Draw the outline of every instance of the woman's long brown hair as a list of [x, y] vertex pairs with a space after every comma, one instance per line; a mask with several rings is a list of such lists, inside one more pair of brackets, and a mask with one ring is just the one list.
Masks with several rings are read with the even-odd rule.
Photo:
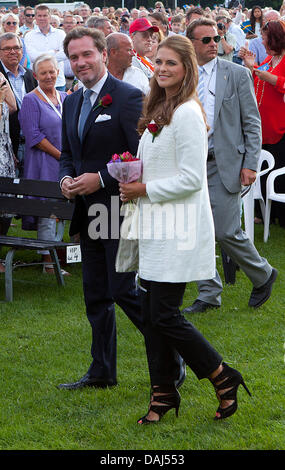
[[172, 50], [177, 53], [184, 67], [185, 75], [180, 87], [176, 94], [167, 100], [165, 90], [158, 85], [155, 76], [150, 81], [150, 94], [145, 98], [142, 115], [138, 124], [138, 131], [140, 135], [142, 134], [150, 122], [154, 120], [158, 126], [169, 125], [171, 121], [174, 111], [182, 104], [192, 98], [196, 100], [201, 107], [206, 125], [206, 120], [205, 113], [197, 96], [198, 72], [197, 62], [194, 48], [190, 40], [183, 36], [178, 35], [166, 37], [158, 46], [158, 50], [164, 47]]

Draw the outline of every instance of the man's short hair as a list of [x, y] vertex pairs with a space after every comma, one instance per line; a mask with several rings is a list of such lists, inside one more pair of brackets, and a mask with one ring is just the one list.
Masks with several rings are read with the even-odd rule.
[[202, 8], [198, 7], [192, 7], [187, 11], [186, 16], [186, 20], [190, 20], [192, 14], [196, 14], [202, 16], [204, 16], [204, 12]]
[[161, 14], [163, 13], [157, 12], [156, 11], [151, 13], [148, 15], [148, 19], [150, 17], [155, 19], [156, 20], [161, 22], [161, 24], [169, 26], [168, 25], [168, 20], [166, 16], [167, 15]]
[[109, 18], [105, 17], [90, 16], [87, 21], [86, 24], [87, 27], [92, 28], [97, 28], [99, 29], [104, 28], [104, 25], [107, 20], [109, 23]]
[[24, 11], [24, 15], [26, 15], [26, 13], [30, 10], [34, 10], [34, 7], [28, 6], [26, 7], [25, 7]]
[[[109, 34], [106, 38], [107, 48], [107, 52], [109, 56], [111, 49], [115, 49], [116, 50], [120, 48], [120, 40], [123, 39], [130, 38], [126, 34], [118, 32], [116, 32]], [[130, 41], [130, 46], [131, 44], [131, 39]]]
[[181, 23], [183, 20], [183, 16], [178, 14], [174, 16], [171, 19], [171, 24], [177, 23]]
[[35, 9], [35, 13], [37, 13], [37, 11], [42, 11], [47, 10], [49, 14], [50, 15], [51, 15], [51, 11], [50, 9], [47, 5], [39, 4], [41, 5], [36, 5]]
[[13, 39], [17, 39], [19, 45], [22, 49], [22, 43], [20, 38], [17, 34], [10, 32], [8, 32], [1, 35], [0, 36], [0, 49], [4, 41], [8, 41]]
[[101, 54], [107, 47], [106, 40], [104, 34], [101, 30], [89, 28], [81, 27], [77, 27], [67, 33], [63, 43], [64, 51], [67, 57], [69, 57], [68, 50], [68, 46], [70, 41], [72, 40], [81, 39], [86, 36], [92, 38], [93, 40], [94, 45], [98, 50]]
[[194, 31], [197, 27], [202, 26], [211, 26], [216, 28], [217, 26], [216, 22], [214, 20], [207, 18], [203, 16], [204, 17], [198, 18], [200, 19], [195, 20], [188, 25], [186, 31], [186, 37], [191, 40], [193, 37]]

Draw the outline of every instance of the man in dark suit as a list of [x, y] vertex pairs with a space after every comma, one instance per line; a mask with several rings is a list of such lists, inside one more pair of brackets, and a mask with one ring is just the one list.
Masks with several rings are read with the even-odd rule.
[[[68, 97], [64, 102], [63, 121], [62, 150], [60, 162], [60, 183], [63, 194], [68, 198], [75, 198], [75, 209], [70, 229], [70, 235], [80, 233], [80, 239], [82, 255], [83, 285], [87, 316], [92, 329], [92, 345], [91, 352], [93, 360], [86, 375], [76, 382], [58, 385], [60, 389], [76, 389], [88, 386], [103, 388], [117, 384], [116, 361], [116, 328], [114, 302], [120, 306], [139, 330], [143, 333], [143, 328], [140, 310], [140, 301], [135, 285], [135, 273], [116, 273], [115, 268], [115, 260], [119, 239], [119, 199], [118, 182], [109, 175], [106, 165], [114, 153], [121, 153], [128, 150], [135, 156], [139, 139], [136, 129], [142, 106], [142, 94], [140, 90], [118, 80], [108, 73], [106, 65], [107, 57], [106, 41], [103, 33], [95, 29], [83, 28], [76, 28], [67, 35], [63, 45], [75, 76], [84, 84], [83, 88]], [[179, 358], [177, 358], [174, 380], [179, 377], [180, 369]], [[93, 222], [100, 219], [97, 233], [92, 230]], [[100, 217], [96, 219], [97, 211]]]
[[24, 150], [25, 148], [24, 137], [21, 133], [20, 125], [18, 119], [18, 113], [25, 94], [33, 90], [37, 85], [37, 81], [34, 77], [32, 71], [24, 68], [20, 64], [23, 55], [22, 42], [16, 34], [12, 33], [6, 33], [0, 36], [0, 70], [8, 81], [16, 99], [17, 107], [17, 111], [10, 115], [10, 135], [15, 156], [17, 157], [18, 162], [18, 175], [22, 177], [24, 162]]

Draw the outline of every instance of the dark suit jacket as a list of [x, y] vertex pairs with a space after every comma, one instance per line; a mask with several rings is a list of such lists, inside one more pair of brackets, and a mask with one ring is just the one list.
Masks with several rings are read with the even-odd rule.
[[[11, 113], [9, 118], [10, 136], [12, 143], [14, 154], [17, 155], [18, 148], [19, 144], [20, 126], [18, 118], [19, 107], [17, 102], [17, 111], [12, 114]], [[28, 93], [37, 87], [37, 81], [34, 77], [32, 71], [26, 68], [26, 72], [24, 75], [24, 79], [25, 89], [27, 93]], [[0, 70], [9, 82], [10, 82], [3, 66], [2, 62], [0, 60]]]
[[[77, 196], [74, 214], [70, 229], [71, 235], [80, 231], [88, 210], [91, 205], [95, 203], [105, 205], [110, 217], [111, 201], [111, 195], [119, 195], [118, 184], [109, 174], [106, 166], [114, 153], [120, 153], [127, 151], [136, 156], [139, 139], [137, 131], [137, 123], [141, 113], [142, 105], [142, 92], [136, 88], [115, 78], [110, 73], [87, 119], [84, 130], [82, 144], [78, 136], [78, 122], [83, 96], [82, 88], [66, 98], [63, 105], [62, 134], [62, 151], [60, 161], [60, 179], [65, 176], [76, 176], [88, 172], [96, 172], [100, 171], [105, 187], [94, 193], [83, 198]], [[112, 97], [112, 103], [106, 107], [94, 108], [107, 93]], [[110, 115], [111, 119], [100, 122], [94, 122], [100, 114]]]

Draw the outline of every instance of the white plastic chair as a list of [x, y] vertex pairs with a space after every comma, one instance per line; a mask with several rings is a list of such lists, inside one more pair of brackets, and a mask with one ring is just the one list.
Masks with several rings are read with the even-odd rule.
[[[258, 200], [260, 205], [263, 218], [265, 217], [265, 203], [262, 195], [260, 177], [264, 175], [274, 168], [275, 162], [273, 155], [269, 152], [265, 150], [261, 150], [260, 156], [258, 161], [256, 181], [252, 185], [250, 190], [243, 198], [243, 199], [245, 230], [252, 242], [254, 241], [254, 201]], [[262, 170], [261, 169], [264, 162], [267, 162], [268, 167]]]
[[272, 201], [276, 201], [280, 202], [285, 203], [285, 194], [281, 193], [276, 193], [274, 189], [274, 183], [276, 178], [281, 175], [285, 175], [285, 167], [274, 170], [270, 174], [267, 179], [266, 192], [265, 214], [264, 221], [264, 242], [268, 242], [270, 220], [271, 206]]

